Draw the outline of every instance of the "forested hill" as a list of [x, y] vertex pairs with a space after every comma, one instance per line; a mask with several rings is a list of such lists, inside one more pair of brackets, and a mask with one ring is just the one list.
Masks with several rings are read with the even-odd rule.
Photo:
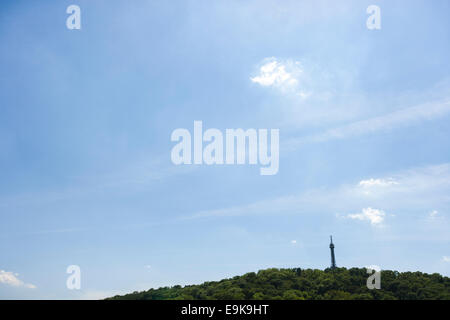
[[381, 289], [369, 290], [366, 285], [368, 275], [366, 269], [356, 268], [347, 269], [343, 268], [319, 270], [314, 269], [278, 269], [272, 268], [239, 276], [215, 282], [207, 282], [197, 285], [165, 287], [141, 292], [134, 292], [126, 295], [109, 298], [111, 299], [154, 300], [179, 299], [287, 299], [372, 299], [443, 299], [450, 300], [450, 278], [436, 273], [432, 274], [427, 274], [419, 272], [413, 272], [381, 271]]

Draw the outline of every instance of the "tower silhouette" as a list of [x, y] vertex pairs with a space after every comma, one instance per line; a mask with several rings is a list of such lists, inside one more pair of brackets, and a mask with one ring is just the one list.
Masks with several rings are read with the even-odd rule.
[[334, 245], [332, 241], [332, 236], [330, 236], [330, 238], [331, 242], [329, 248], [330, 246], [331, 254], [331, 269], [335, 269], [336, 268], [336, 264], [334, 250]]

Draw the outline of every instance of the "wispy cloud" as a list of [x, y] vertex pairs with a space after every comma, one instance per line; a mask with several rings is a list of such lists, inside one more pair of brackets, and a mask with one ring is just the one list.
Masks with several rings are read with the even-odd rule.
[[401, 127], [417, 124], [423, 121], [432, 120], [450, 114], [450, 100], [444, 100], [411, 107], [392, 112], [384, 115], [358, 121], [342, 126], [327, 130], [321, 133], [298, 138], [293, 138], [285, 143], [286, 149], [294, 149], [306, 143], [314, 143], [337, 139], [343, 139], [381, 131], [385, 131], [394, 130]]
[[450, 263], [450, 257], [448, 256], [443, 256], [442, 260], [445, 262]]
[[[350, 214], [349, 218], [358, 219], [368, 221], [373, 225], [380, 225], [388, 215], [384, 212], [395, 212], [397, 217], [412, 211], [419, 214], [431, 207], [438, 206], [448, 206], [450, 201], [450, 163], [414, 168], [394, 173], [390, 173], [383, 177], [375, 177], [333, 187], [312, 189], [298, 194], [293, 194], [246, 204], [222, 208], [201, 211], [187, 217], [193, 219], [212, 217], [222, 217], [248, 215], [274, 215], [300, 213], [308, 214], [323, 213], [334, 214], [345, 213], [344, 217]], [[359, 213], [360, 208], [365, 208]]]
[[6, 197], [0, 197], [0, 207], [35, 205], [69, 200], [79, 198], [84, 196], [105, 193], [122, 192], [128, 192], [159, 183], [170, 177], [178, 175], [189, 174], [197, 168], [193, 166], [176, 167], [164, 161], [164, 157], [160, 156], [155, 159], [147, 159], [135, 162], [128, 166], [120, 167], [115, 171], [107, 174], [102, 174], [77, 177], [71, 177], [73, 182], [70, 187], [65, 189], [45, 190], [11, 195]]
[[434, 210], [429, 213], [429, 217], [432, 218], [432, 219], [437, 217], [439, 213], [438, 212], [437, 210]]
[[23, 282], [23, 281], [18, 278], [19, 274], [2, 270], [0, 270], [0, 283], [15, 287], [22, 287], [31, 289], [35, 289], [36, 287], [35, 285]]

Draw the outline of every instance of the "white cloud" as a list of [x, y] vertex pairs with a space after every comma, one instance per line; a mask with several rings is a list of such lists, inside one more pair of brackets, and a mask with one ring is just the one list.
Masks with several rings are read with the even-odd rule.
[[28, 284], [17, 278], [18, 274], [17, 273], [9, 272], [2, 270], [0, 270], [0, 283], [6, 284], [15, 287], [23, 287], [32, 289], [36, 288], [36, 286], [32, 284]]
[[300, 76], [303, 72], [301, 64], [297, 61], [287, 60], [283, 61], [273, 57], [265, 59], [263, 64], [259, 69], [259, 75], [250, 78], [251, 81], [265, 87], [273, 87], [277, 88], [283, 92], [294, 92], [302, 98], [306, 98], [309, 94], [299, 88], [300, 81], [299, 80]]
[[429, 215], [430, 218], [434, 218], [438, 216], [438, 211], [436, 210], [434, 210], [430, 212]]
[[372, 178], [365, 180], [361, 180], [358, 185], [362, 190], [363, 194], [370, 195], [376, 192], [379, 192], [384, 189], [390, 187], [400, 184], [392, 178], [383, 179], [379, 178], [377, 179]]
[[386, 214], [381, 210], [368, 207], [369, 208], [364, 208], [361, 213], [352, 214], [348, 214], [347, 217], [352, 219], [356, 219], [365, 221], [369, 221], [373, 225], [380, 225], [384, 220], [384, 218]]
[[442, 260], [445, 262], [450, 262], [450, 257], [448, 256], [443, 256]]
[[389, 186], [399, 184], [391, 178], [387, 179], [376, 179], [370, 178], [372, 179], [364, 180], [363, 180], [359, 182], [359, 186], [364, 187], [362, 188], [381, 187], [387, 187]]
[[295, 245], [296, 243], [297, 245], [297, 241], [295, 240], [291, 240], [291, 244]]

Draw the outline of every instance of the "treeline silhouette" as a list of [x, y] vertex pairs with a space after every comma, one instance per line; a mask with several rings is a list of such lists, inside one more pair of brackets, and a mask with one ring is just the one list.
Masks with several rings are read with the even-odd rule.
[[368, 276], [366, 269], [360, 268], [341, 268], [320, 270], [314, 269], [280, 269], [272, 268], [238, 276], [228, 279], [196, 285], [165, 287], [113, 297], [108, 299], [147, 300], [180, 300], [193, 299], [197, 300], [216, 299], [220, 300], [227, 299], [245, 299], [258, 300], [262, 299], [305, 300], [311, 299], [316, 300], [373, 300], [415, 300], [438, 299], [450, 300], [450, 278], [436, 273], [430, 274], [419, 272], [401, 272], [386, 270], [381, 271], [381, 289], [375, 289], [369, 290], [366, 285]]

